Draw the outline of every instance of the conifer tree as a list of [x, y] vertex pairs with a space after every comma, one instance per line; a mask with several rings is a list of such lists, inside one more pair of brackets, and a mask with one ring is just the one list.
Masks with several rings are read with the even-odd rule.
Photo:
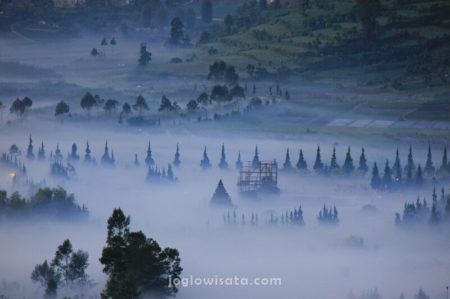
[[179, 146], [177, 142], [176, 152], [174, 156], [174, 158], [173, 165], [178, 168], [179, 167], [181, 163], [180, 159]]
[[395, 161], [393, 166], [394, 178], [395, 182], [397, 183], [401, 183], [402, 179], [402, 173], [401, 162], [399, 156], [399, 152], [398, 148], [397, 148]]
[[369, 169], [367, 165], [367, 161], [365, 155], [365, 150], [366, 149], [362, 148], [360, 157], [359, 161], [359, 165], [358, 170], [363, 173], [367, 173], [368, 169]]
[[343, 167], [344, 170], [346, 174], [351, 174], [354, 170], [353, 160], [351, 156], [351, 150], [349, 146], [348, 149], [345, 160]]
[[38, 150], [38, 159], [40, 160], [44, 160], [45, 158], [45, 150], [44, 145], [42, 140], [41, 145]]
[[440, 221], [440, 214], [437, 208], [437, 203], [435, 202], [433, 202], [431, 211], [430, 220], [429, 219], [430, 224], [435, 225], [439, 223]]
[[203, 154], [203, 158], [200, 163], [200, 164], [203, 169], [207, 169], [211, 167], [210, 161], [208, 156], [207, 153], [206, 146], [205, 146]]
[[445, 146], [443, 151], [442, 162], [441, 166], [440, 167], [440, 171], [443, 172], [447, 172], [450, 168], [448, 163], [447, 152], [447, 147]]
[[241, 170], [243, 168], [243, 164], [241, 160], [241, 153], [239, 152], [238, 154], [238, 158], [235, 164], [237, 170]]
[[224, 144], [222, 144], [221, 153], [221, 157], [219, 165], [218, 165], [220, 169], [227, 169], [228, 167], [228, 163], [226, 161], [225, 149]]
[[332, 171], [336, 169], [339, 169], [340, 167], [337, 162], [336, 153], [335, 147], [333, 147], [333, 151], [331, 160], [330, 165], [330, 171]]
[[88, 142], [87, 141], [86, 146], [84, 161], [86, 163], [91, 163], [92, 161], [91, 152], [90, 147]]
[[426, 164], [424, 169], [425, 173], [429, 176], [431, 176], [433, 175], [435, 171], [435, 167], [433, 165], [431, 149], [431, 147], [429, 144], [428, 150]]
[[411, 170], [413, 173], [416, 169], [414, 162], [412, 151], [412, 146], [409, 147], [408, 159], [406, 167], [406, 171], [408, 171], [408, 168], [411, 168]]
[[413, 170], [411, 165], [407, 165], [406, 170], [406, 183], [408, 184], [412, 184], [413, 182]]
[[69, 161], [74, 162], [75, 162], [79, 161], [80, 157], [77, 152], [77, 147], [75, 143], [73, 143], [71, 150], [71, 152], [69, 156]]
[[285, 162], [284, 162], [283, 166], [284, 170], [292, 170], [292, 166], [290, 158], [289, 149], [289, 147], [286, 152]]
[[152, 156], [151, 145], [149, 141], [147, 152], [147, 155], [145, 161], [145, 163], [148, 167], [156, 165], [155, 164], [155, 162]]
[[59, 145], [58, 143], [57, 145], [54, 156], [54, 161], [57, 162], [61, 162], [63, 159], [63, 157], [60, 150]]
[[259, 167], [260, 161], [259, 159], [258, 146], [255, 147], [255, 152], [254, 157], [252, 162], [252, 166], [255, 168]]
[[422, 185], [424, 181], [423, 176], [422, 169], [420, 165], [420, 163], [417, 168], [416, 177], [416, 184], [420, 186], [421, 185]]
[[318, 171], [323, 170], [324, 166], [324, 165], [321, 160], [320, 147], [321, 146], [318, 146], [316, 156], [315, 162], [313, 168], [314, 170]]
[[109, 154], [108, 142], [106, 140], [105, 144], [104, 153], [101, 159], [101, 163], [104, 165], [110, 165], [114, 162]]
[[34, 160], [35, 156], [33, 152], [33, 148], [31, 135], [30, 134], [29, 140], [29, 144], [27, 150], [27, 156], [26, 154], [27, 159]]
[[371, 187], [374, 189], [379, 189], [381, 184], [381, 180], [379, 174], [379, 172], [376, 161], [375, 163], [374, 161], [374, 165], [372, 170]]
[[304, 156], [302, 150], [303, 149], [300, 149], [298, 163], [297, 161], [296, 168], [300, 170], [304, 170], [307, 169], [307, 163], [304, 158]]
[[389, 165], [389, 161], [387, 159], [386, 161], [383, 178], [382, 182], [385, 189], [390, 189], [392, 186], [392, 176], [391, 169]]

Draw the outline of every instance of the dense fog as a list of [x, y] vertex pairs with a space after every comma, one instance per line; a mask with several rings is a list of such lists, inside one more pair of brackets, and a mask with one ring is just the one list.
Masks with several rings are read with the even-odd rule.
[[[372, 165], [377, 162], [381, 176], [387, 159], [393, 165], [398, 148], [403, 168], [407, 162], [408, 149], [412, 145], [415, 164], [425, 166], [429, 143], [435, 167], [439, 168], [448, 135], [448, 129], [429, 137], [412, 129], [397, 139], [389, 128], [381, 134], [375, 130], [336, 131], [316, 128], [337, 117], [366, 117], [344, 101], [371, 99], [371, 95], [300, 79], [248, 81], [248, 90], [255, 84], [258, 90], [245, 100], [213, 106], [194, 116], [157, 115], [163, 94], [183, 107], [202, 92], [209, 92], [214, 84], [205, 78], [211, 58], [199, 69], [168, 62], [174, 57], [190, 57], [195, 49], [167, 49], [161, 41], [166, 32], [141, 32], [128, 39], [119, 37], [117, 46], [107, 48], [105, 57], [91, 57], [91, 49], [98, 46], [103, 34], [82, 32], [75, 38], [52, 41], [39, 41], [17, 37], [0, 39], [0, 101], [4, 106], [0, 123], [0, 153], [8, 153], [14, 143], [22, 152], [16, 156], [26, 167], [26, 181], [15, 184], [15, 170], [0, 165], [0, 190], [17, 191], [28, 200], [41, 188], [60, 186], [74, 196], [76, 204], [87, 208], [89, 214], [86, 220], [34, 218], [0, 218], [0, 298], [41, 298], [44, 290], [29, 278], [35, 265], [52, 259], [56, 249], [65, 239], [70, 239], [74, 247], [89, 252], [89, 265], [87, 272], [93, 284], [82, 291], [67, 292], [74, 296], [83, 293], [86, 298], [99, 298], [108, 278], [99, 260], [107, 238], [107, 221], [114, 209], [120, 207], [131, 219], [131, 230], [141, 231], [164, 247], [177, 248], [180, 254], [182, 271], [181, 278], [212, 277], [281, 278], [281, 286], [179, 286], [176, 297], [182, 299], [207, 298], [238, 298], [379, 299], [375, 293], [386, 299], [413, 298], [421, 288], [433, 299], [445, 299], [450, 270], [450, 237], [447, 223], [434, 227], [427, 224], [405, 228], [395, 224], [395, 214], [403, 212], [405, 202], [415, 202], [418, 196], [431, 206], [433, 189], [449, 191], [448, 178], [429, 179], [424, 186], [385, 191], [371, 188]], [[239, 170], [234, 167], [240, 153], [242, 162], [252, 161], [257, 146], [260, 161], [278, 161], [278, 194], [262, 194], [250, 199], [239, 192]], [[349, 147], [356, 168], [363, 146], [369, 169], [364, 175], [338, 176], [316, 174], [312, 168], [319, 145], [323, 163], [329, 165], [334, 147], [338, 164], [342, 166]], [[216, 111], [244, 110], [252, 96], [258, 96], [269, 103], [272, 99], [268, 92], [276, 83], [289, 92], [291, 99], [242, 115], [237, 119], [217, 121], [212, 118]], [[139, 94], [145, 96], [157, 126], [119, 124], [120, 110], [124, 102], [133, 104]], [[145, 162], [149, 144], [157, 167], [166, 171], [179, 146], [181, 165], [172, 169], [176, 180], [170, 182], [154, 182], [146, 179], [149, 169]], [[80, 161], [72, 163], [76, 171], [68, 179], [51, 175], [51, 154], [60, 149], [64, 166], [75, 142]], [[80, 106], [80, 100], [88, 91], [105, 99], [119, 100], [119, 109], [108, 115], [101, 107], [92, 109], [89, 116]], [[304, 225], [270, 224], [271, 215], [277, 217], [302, 206]], [[323, 225], [316, 219], [324, 205], [338, 208], [339, 225]], [[210, 202], [220, 179], [231, 198], [232, 206], [214, 206]], [[288, 148], [294, 169], [301, 149], [308, 166], [308, 172], [286, 171], [282, 168]], [[136, 66], [142, 39], [154, 55], [149, 69], [143, 71]], [[20, 118], [8, 110], [14, 100], [26, 96], [33, 100], [32, 107]], [[43, 141], [46, 156], [44, 160], [25, 158], [31, 137], [35, 156]], [[56, 104], [62, 100], [70, 105], [70, 116], [58, 119], [54, 114]], [[115, 159], [114, 167], [102, 165], [101, 160], [106, 142]], [[97, 165], [83, 164], [87, 141]], [[200, 164], [205, 147], [211, 163], [211, 169], [201, 169]], [[229, 169], [218, 169], [223, 144]], [[343, 105], [339, 108], [318, 105], [327, 101]], [[236, 223], [227, 223], [226, 217], [236, 213]], [[253, 213], [259, 217], [258, 225], [249, 222]], [[382, 94], [388, 99], [395, 98], [392, 94]], [[140, 165], [135, 166], [135, 154]], [[195, 122], [203, 117], [209, 120]]]

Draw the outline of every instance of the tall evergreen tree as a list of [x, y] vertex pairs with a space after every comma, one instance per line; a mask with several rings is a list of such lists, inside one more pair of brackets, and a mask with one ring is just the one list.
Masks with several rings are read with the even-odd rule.
[[243, 162], [241, 160], [241, 154], [239, 151], [238, 156], [238, 158], [235, 164], [237, 170], [241, 170], [243, 167]]
[[172, 166], [169, 162], [168, 167], [167, 174], [167, 178], [171, 181], [173, 181], [175, 179], [172, 168]]
[[385, 167], [384, 169], [384, 173], [382, 181], [382, 183], [385, 189], [390, 189], [392, 186], [392, 174], [391, 169], [389, 165], [389, 161], [387, 159], [386, 161]]
[[45, 152], [45, 148], [42, 140], [41, 145], [38, 150], [38, 159], [41, 160], [45, 160], [46, 157]]
[[351, 156], [351, 150], [349, 146], [348, 149], [345, 160], [343, 167], [344, 170], [346, 174], [350, 174], [354, 171], [354, 167], [353, 160]]
[[84, 162], [86, 163], [90, 163], [94, 160], [92, 160], [90, 147], [88, 142], [86, 142], [86, 146], [85, 153]]
[[422, 167], [421, 169], [420, 163], [417, 168], [416, 177], [416, 183], [418, 186], [422, 185], [424, 181], [423, 176]]
[[411, 165], [407, 165], [406, 168], [406, 183], [409, 184], [413, 184], [413, 169]]
[[304, 160], [304, 156], [302, 150], [303, 149], [300, 149], [298, 163], [297, 161], [296, 168], [300, 170], [304, 170], [307, 169], [307, 163], [305, 159]]
[[228, 167], [228, 163], [226, 161], [225, 149], [224, 144], [222, 144], [221, 153], [221, 157], [219, 165], [218, 165], [220, 169], [227, 169]]
[[318, 146], [317, 149], [316, 157], [315, 162], [313, 168], [314, 170], [318, 171], [323, 170], [324, 166], [323, 162], [321, 160], [320, 146]]
[[396, 151], [396, 156], [395, 161], [393, 166], [394, 178], [394, 179], [396, 183], [401, 183], [402, 179], [402, 173], [401, 162], [399, 156], [399, 152], [398, 147]]
[[79, 161], [80, 157], [77, 152], [77, 147], [75, 143], [73, 143], [71, 150], [71, 154], [70, 152], [68, 159], [69, 157], [69, 161], [74, 162], [75, 162]]
[[284, 170], [292, 170], [292, 164], [290, 159], [289, 148], [288, 148], [286, 152], [285, 162], [284, 162], [283, 166]]
[[31, 135], [30, 134], [29, 140], [29, 144], [27, 150], [27, 156], [26, 154], [27, 159], [34, 160], [35, 158], [35, 156], [33, 152], [33, 148]]
[[367, 173], [368, 169], [369, 169], [367, 165], [367, 161], [365, 155], [365, 150], [366, 149], [362, 148], [360, 157], [359, 162], [358, 170], [363, 173]]
[[207, 169], [211, 167], [210, 161], [208, 155], [207, 156], [207, 151], [206, 146], [205, 146], [203, 154], [203, 158], [200, 163], [200, 164], [203, 169]]
[[427, 175], [430, 176], [434, 175], [435, 169], [435, 168], [433, 165], [431, 149], [431, 147], [429, 144], [428, 150], [426, 164], [424, 170]]
[[148, 144], [147, 155], [145, 159], [145, 164], [150, 167], [150, 166], [154, 166], [155, 164], [155, 162], [152, 156], [152, 153], [150, 141], [149, 142]]
[[255, 168], [259, 167], [260, 161], [259, 159], [258, 146], [255, 147], [255, 152], [254, 157], [252, 162], [252, 166]]
[[181, 163], [179, 150], [179, 146], [177, 142], [176, 152], [174, 156], [174, 159], [173, 164], [175, 167], [179, 167]]
[[417, 169], [416, 168], [413, 157], [412, 150], [412, 146], [409, 147], [408, 159], [406, 167], [406, 169], [404, 170], [408, 171], [408, 168], [411, 168], [412, 173], [413, 172]]
[[442, 172], [446, 172], [450, 170], [449, 164], [447, 156], [447, 147], [445, 146], [443, 151], [442, 162], [442, 163], [440, 167], [440, 171]]
[[333, 151], [331, 160], [330, 165], [330, 171], [332, 171], [336, 169], [339, 169], [340, 167], [337, 162], [336, 153], [335, 147], [333, 147]]
[[101, 159], [101, 163], [104, 165], [112, 165], [114, 161], [113, 160], [109, 153], [108, 143], [106, 140], [105, 144], [104, 153]]
[[379, 172], [376, 161], [374, 164], [372, 170], [371, 187], [374, 189], [379, 189], [381, 185], [381, 179], [379, 175]]

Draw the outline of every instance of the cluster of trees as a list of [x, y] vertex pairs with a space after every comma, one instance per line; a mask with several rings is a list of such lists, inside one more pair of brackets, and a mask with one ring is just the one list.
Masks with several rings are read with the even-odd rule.
[[115, 37], [112, 37], [109, 42], [105, 36], [101, 41], [100, 43], [102, 50], [99, 51], [98, 49], [94, 47], [91, 51], [91, 55], [94, 57], [101, 56], [105, 56], [106, 54], [106, 48], [109, 44], [111, 46], [111, 50], [113, 53], [114, 49], [114, 48], [117, 44]]
[[[229, 211], [223, 214], [223, 220], [224, 224], [229, 225], [235, 225], [240, 224], [241, 226], [245, 226], [250, 223], [251, 226], [258, 226], [259, 220], [258, 214], [252, 212], [250, 217], [246, 216], [243, 212], [242, 214], [239, 222], [238, 222], [236, 210], [234, 210], [231, 214], [230, 211]], [[250, 222], [248, 223], [248, 219], [250, 219]]]
[[162, 249], [158, 243], [153, 239], [149, 238], [141, 231], [130, 231], [130, 217], [125, 215], [119, 207], [113, 211], [112, 215], [108, 220], [106, 245], [103, 249], [100, 261], [103, 266], [103, 271], [108, 277], [106, 285], [102, 293], [102, 298], [120, 299], [127, 298], [137, 298], [140, 296], [168, 296], [175, 295], [178, 291], [176, 286], [169, 283], [172, 279], [178, 279], [183, 269], [180, 265], [181, 261], [178, 250], [173, 248], [168, 248]]
[[14, 114], [18, 117], [16, 118], [23, 118], [27, 111], [32, 107], [33, 101], [28, 97], [24, 97], [22, 100], [18, 98], [12, 102], [11, 106], [10, 107], [10, 113]]
[[20, 173], [24, 175], [26, 175], [27, 171], [26, 170], [25, 164], [21, 162], [15, 154], [9, 154], [3, 153], [1, 156], [0, 161], [0, 165], [4, 168], [9, 169], [15, 171], [15, 174]]
[[218, 81], [227, 83], [228, 84], [233, 85], [237, 83], [239, 79], [239, 75], [238, 75], [234, 66], [232, 65], [228, 65], [225, 61], [221, 60], [220, 60], [213, 62], [214, 63], [209, 66], [209, 72], [207, 76], [208, 80]]
[[172, 167], [172, 166], [169, 162], [167, 169], [163, 168], [162, 170], [155, 165], [155, 166], [152, 165], [148, 167], [147, 177], [147, 181], [152, 182], [174, 182], [177, 180], [174, 175]]
[[[329, 165], [322, 162], [320, 146], [317, 146], [316, 157], [313, 165], [313, 169], [316, 173], [320, 174], [329, 175], [340, 175], [338, 174], [350, 175], [356, 171], [359, 173], [365, 174], [368, 170], [367, 161], [364, 148], [362, 148], [360, 156], [359, 161], [358, 167], [355, 167], [351, 153], [351, 148], [349, 147], [347, 151], [344, 163], [341, 168], [337, 160], [336, 151], [335, 147], [333, 147], [333, 150]], [[300, 171], [304, 171], [308, 170], [308, 164], [304, 156], [302, 149], [300, 149], [298, 159], [294, 167], [291, 161], [289, 147], [286, 152], [285, 160], [283, 164], [283, 170], [291, 171], [296, 169]]]
[[[100, 262], [103, 266], [103, 272], [108, 276], [106, 284], [101, 294], [102, 298], [120, 299], [127, 298], [139, 298], [143, 296], [161, 297], [174, 296], [178, 291], [177, 287], [169, 282], [175, 279], [179, 279], [182, 269], [178, 250], [173, 248], [161, 248], [157, 241], [147, 237], [142, 231], [130, 231], [130, 217], [125, 215], [122, 210], [119, 208], [114, 210], [107, 222], [107, 235], [106, 244], [102, 251]], [[46, 260], [41, 264], [36, 265], [31, 274], [32, 281], [40, 284], [45, 290], [45, 298], [57, 298], [58, 289], [62, 289], [67, 296], [75, 292], [79, 296], [84, 297], [83, 288], [93, 285], [86, 272], [89, 263], [87, 252], [80, 250], [75, 251], [69, 239], [67, 239], [58, 247], [52, 262]]]
[[47, 219], [69, 220], [82, 219], [86, 219], [88, 212], [86, 206], [79, 206], [76, 202], [73, 194], [69, 194], [62, 187], [52, 188], [41, 188], [28, 200], [19, 193], [15, 192], [8, 196], [7, 192], [2, 190], [0, 192], [0, 214], [2, 218], [20, 218], [43, 217]]
[[441, 191], [440, 199], [439, 200], [435, 189], [434, 187], [432, 195], [432, 203], [430, 208], [425, 198], [421, 201], [419, 197], [417, 198], [416, 202], [405, 202], [403, 212], [400, 216], [400, 213], [396, 213], [395, 217], [395, 221], [397, 225], [405, 226], [407, 227], [412, 225], [419, 224], [428, 223], [432, 225], [437, 225], [443, 223], [450, 224], [450, 194], [446, 195], [443, 187]]
[[271, 213], [270, 218], [265, 222], [269, 225], [276, 225], [280, 223], [280, 224], [285, 225], [304, 225], [303, 212], [301, 206], [299, 206], [299, 208], [291, 211], [287, 211], [283, 213], [278, 217]]
[[183, 47], [190, 47], [191, 43], [189, 35], [184, 32], [184, 25], [180, 18], [179, 17], [175, 17], [171, 22], [170, 36], [166, 42], [166, 45], [170, 46]]
[[402, 168], [398, 149], [397, 149], [395, 161], [392, 167], [390, 165], [388, 159], [386, 161], [382, 178], [378, 169], [377, 163], [375, 161], [372, 171], [371, 187], [375, 189], [390, 190], [397, 189], [402, 186], [422, 186], [427, 178], [432, 181], [436, 181], [439, 178], [447, 178], [450, 174], [450, 164], [447, 157], [447, 149], [445, 146], [443, 152], [441, 166], [436, 170], [432, 157], [431, 146], [428, 147], [427, 159], [423, 168], [419, 163], [416, 167], [413, 155], [412, 148], [410, 145], [406, 166]]
[[61, 161], [55, 161], [51, 164], [50, 168], [50, 172], [51, 176], [56, 177], [54, 178], [69, 179], [76, 175], [76, 171], [74, 167], [71, 163], [67, 163], [66, 167]]
[[77, 293], [82, 293], [82, 290], [90, 284], [89, 278], [86, 272], [88, 265], [88, 253], [84, 251], [80, 250], [75, 251], [69, 239], [67, 239], [59, 246], [51, 263], [46, 260], [41, 264], [36, 265], [31, 274], [31, 279], [32, 281], [40, 284], [45, 290], [45, 298], [57, 298], [57, 293], [59, 288], [63, 288], [67, 294], [74, 291]]
[[335, 205], [333, 208], [327, 208], [325, 204], [322, 209], [319, 213], [317, 217], [319, 223], [326, 224], [331, 224], [335, 225], [339, 223], [338, 212]]

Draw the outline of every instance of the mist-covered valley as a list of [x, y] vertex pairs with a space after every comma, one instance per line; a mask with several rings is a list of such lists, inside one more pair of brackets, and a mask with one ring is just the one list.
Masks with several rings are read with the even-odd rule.
[[[280, 1], [237, 3], [222, 1], [141, 1], [100, 5], [89, 3], [51, 5], [26, 1], [22, 3], [0, 2], [0, 49], [0, 298], [202, 298], [258, 298], [377, 299], [382, 298], [447, 299], [450, 268], [450, 164], [446, 154], [449, 139], [448, 86], [440, 69], [429, 82], [428, 72], [409, 74], [406, 65], [364, 65], [370, 49], [361, 49], [361, 66], [343, 64], [332, 70], [313, 60], [331, 54], [323, 49], [295, 59], [285, 54], [317, 33], [303, 18], [342, 16], [342, 23], [359, 24], [359, 13], [366, 13], [363, 0], [344, 4], [301, 1], [301, 5]], [[368, 46], [388, 56], [378, 47], [391, 27], [383, 20], [395, 4], [381, 0], [383, 10], [374, 17], [377, 24]], [[399, 3], [399, 11], [419, 9]], [[440, 39], [433, 44], [444, 49], [449, 45]], [[369, 24], [362, 22], [359, 34], [364, 35]], [[342, 51], [339, 61], [354, 61]], [[252, 46], [253, 38], [253, 34], [262, 46]], [[446, 37], [445, 25], [436, 30]], [[355, 9], [347, 13], [345, 6], [351, 4]], [[439, 64], [436, 52], [432, 63]]]

